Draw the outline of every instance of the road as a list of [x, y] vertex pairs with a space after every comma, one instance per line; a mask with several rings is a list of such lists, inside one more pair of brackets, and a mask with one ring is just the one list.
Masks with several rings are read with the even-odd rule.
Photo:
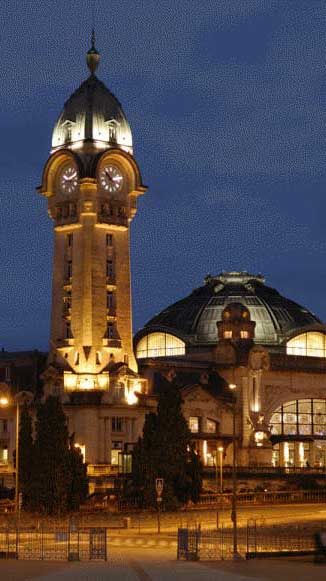
[[[318, 504], [314, 504], [259, 506], [240, 507], [238, 510], [238, 526], [246, 526], [248, 519], [256, 519], [258, 524], [282, 524], [294, 522], [302, 523], [317, 520], [326, 520], [326, 503]], [[161, 531], [167, 533], [176, 532], [178, 527], [183, 527], [192, 526], [200, 523], [202, 527], [215, 528], [218, 520], [219, 526], [231, 526], [230, 509], [218, 510], [211, 508], [212, 509], [187, 511], [176, 513], [161, 513]], [[150, 514], [139, 514], [130, 515], [131, 523], [131, 527], [130, 531], [135, 531], [138, 533], [150, 533], [157, 531], [157, 520], [156, 515]], [[114, 527], [118, 525], [119, 521], [109, 515], [103, 516], [98, 515], [96, 519], [96, 526], [105, 526]], [[92, 519], [87, 519], [85, 523], [91, 526]]]

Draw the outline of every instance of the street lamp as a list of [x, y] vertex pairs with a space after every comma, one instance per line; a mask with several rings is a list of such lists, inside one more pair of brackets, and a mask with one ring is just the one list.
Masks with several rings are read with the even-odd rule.
[[[232, 433], [233, 455], [232, 472], [232, 503], [231, 518], [233, 525], [233, 559], [235, 560], [241, 558], [238, 552], [237, 537], [237, 477], [236, 454], [237, 450], [236, 441], [236, 395], [232, 404], [233, 428]], [[232, 392], [236, 392], [237, 387], [236, 384], [230, 383], [229, 388]]]
[[217, 449], [217, 450], [219, 453], [220, 474], [220, 492], [222, 495], [223, 491], [223, 454], [224, 450], [223, 446], [219, 446]]

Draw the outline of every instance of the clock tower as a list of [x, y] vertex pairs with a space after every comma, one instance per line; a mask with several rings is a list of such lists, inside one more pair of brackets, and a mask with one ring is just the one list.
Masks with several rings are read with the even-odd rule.
[[77, 390], [108, 389], [111, 371], [121, 362], [136, 375], [137, 366], [133, 351], [130, 274], [129, 227], [137, 208], [137, 198], [145, 192], [138, 166], [133, 155], [132, 136], [129, 124], [118, 100], [95, 75], [100, 56], [95, 47], [93, 34], [91, 50], [86, 54], [90, 75], [67, 101], [53, 131], [51, 156], [45, 165], [40, 193], [48, 199], [48, 210], [54, 224], [54, 252], [50, 363], [63, 371], [63, 386], [65, 391]]
[[[132, 136], [129, 124], [118, 100], [95, 74], [100, 58], [96, 49], [93, 35], [91, 49], [87, 52], [88, 77], [66, 102], [53, 130], [51, 154], [45, 166], [39, 192], [48, 199], [48, 212], [54, 226], [54, 251], [50, 350], [47, 368], [43, 375], [45, 395], [55, 394], [60, 396], [68, 419], [69, 427], [88, 464], [89, 473], [95, 477], [112, 473], [112, 467], [120, 462], [120, 455], [128, 452], [141, 433], [145, 416], [156, 405], [147, 394], [147, 381], [139, 376], [133, 349], [130, 270], [129, 226], [137, 211], [137, 198], [145, 192], [138, 166], [133, 154]], [[93, 481], [90, 487], [91, 491], [97, 488]], [[95, 471], [100, 463], [99, 474]]]

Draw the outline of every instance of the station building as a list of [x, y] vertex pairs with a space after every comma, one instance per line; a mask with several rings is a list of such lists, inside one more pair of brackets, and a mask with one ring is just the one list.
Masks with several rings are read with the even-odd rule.
[[[46, 361], [30, 353], [3, 353], [0, 357], [0, 396], [8, 393], [12, 401], [18, 391], [30, 391], [37, 397], [55, 394], [61, 398], [68, 420], [69, 428], [88, 465], [92, 491], [106, 486], [106, 480], [127, 462], [134, 444], [142, 433], [145, 415], [156, 408], [158, 387], [162, 380], [176, 384], [182, 393], [184, 412], [197, 449], [205, 466], [216, 466], [220, 449], [225, 464], [231, 464], [233, 441], [237, 442], [238, 466], [326, 467], [326, 384], [325, 379], [326, 327], [316, 316], [266, 284], [263, 276], [240, 272], [223, 272], [216, 276], [207, 276], [203, 285], [150, 320], [133, 340], [130, 262], [130, 225], [137, 212], [137, 200], [146, 190], [135, 155], [130, 125], [118, 100], [95, 74], [100, 58], [93, 39], [87, 58], [89, 76], [66, 102], [53, 130], [50, 155], [44, 167], [39, 193], [46, 199], [54, 233], [54, 251], [50, 348]], [[13, 472], [15, 416], [0, 406], [0, 475]], [[20, 361], [25, 361], [24, 380], [14, 381]]]

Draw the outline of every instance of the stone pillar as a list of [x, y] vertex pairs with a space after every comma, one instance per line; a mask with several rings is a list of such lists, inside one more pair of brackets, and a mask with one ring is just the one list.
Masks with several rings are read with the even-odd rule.
[[314, 467], [316, 458], [315, 449], [315, 441], [313, 441], [309, 443], [309, 455], [308, 460], [310, 467]]
[[250, 400], [249, 393], [250, 389], [251, 377], [243, 376], [242, 379], [242, 387], [241, 391], [242, 401], [242, 436], [243, 434], [242, 443], [242, 447], [248, 447], [250, 444], [251, 432], [251, 428], [250, 424], [248, 420], [250, 416], [249, 402]]
[[300, 453], [300, 442], [294, 442], [294, 465], [295, 467], [299, 467], [301, 466]]
[[279, 463], [280, 467], [284, 467], [285, 466], [284, 453], [284, 442], [280, 442], [279, 447]]

